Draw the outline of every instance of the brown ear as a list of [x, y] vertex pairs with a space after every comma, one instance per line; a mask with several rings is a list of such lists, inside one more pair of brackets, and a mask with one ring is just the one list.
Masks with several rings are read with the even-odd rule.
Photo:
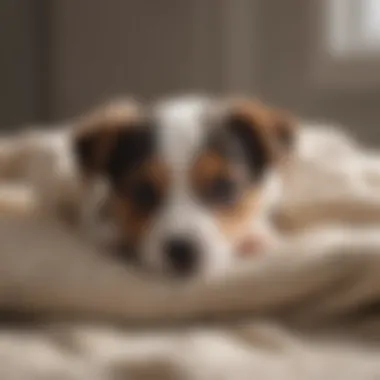
[[118, 141], [136, 126], [142, 118], [140, 105], [127, 99], [122, 101], [114, 102], [98, 108], [81, 118], [78, 122], [74, 132], [74, 153], [77, 159], [79, 167], [89, 176], [106, 174], [107, 168], [111, 153], [114, 149]]
[[256, 177], [262, 174], [267, 166], [285, 158], [292, 151], [295, 141], [296, 132], [295, 123], [291, 117], [284, 112], [279, 111], [266, 106], [260, 102], [255, 100], [239, 100], [232, 103], [228, 113], [228, 118], [227, 125], [229, 129], [234, 135], [238, 137], [245, 151], [250, 165]]

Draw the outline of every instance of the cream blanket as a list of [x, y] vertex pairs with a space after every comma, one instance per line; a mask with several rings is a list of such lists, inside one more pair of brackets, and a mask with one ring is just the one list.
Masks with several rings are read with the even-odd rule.
[[[174, 285], [143, 277], [107, 259], [51, 221], [32, 214], [0, 218], [0, 305], [4, 319], [0, 332], [0, 379], [110, 379], [229, 379], [235, 380], [256, 379], [380, 379], [380, 196], [380, 155], [363, 149], [340, 130], [311, 126], [302, 133], [296, 160], [289, 171], [287, 191], [277, 214], [277, 220], [286, 233], [282, 245], [272, 252], [234, 269], [222, 279]], [[4, 186], [0, 196], [9, 197]]]

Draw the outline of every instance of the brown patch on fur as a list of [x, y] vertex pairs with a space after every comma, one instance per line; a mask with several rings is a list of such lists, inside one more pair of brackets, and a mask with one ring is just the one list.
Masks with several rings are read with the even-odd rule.
[[230, 165], [227, 160], [226, 160], [214, 151], [207, 151], [198, 158], [194, 164], [191, 175], [191, 181], [197, 193], [202, 193], [205, 188], [208, 184], [210, 180], [221, 174], [228, 175], [232, 174]]
[[[140, 210], [126, 192], [125, 196], [118, 194], [114, 194], [111, 201], [111, 212], [116, 221], [119, 231], [121, 242], [136, 245], [140, 242], [154, 215], [156, 210], [152, 210], [152, 212], [144, 212]], [[162, 198], [165, 196], [169, 182], [167, 167], [156, 158], [152, 158], [145, 162], [142, 166], [131, 175], [125, 178], [125, 187], [132, 186], [142, 180], [147, 180], [151, 182]]]
[[235, 100], [230, 102], [231, 113], [236, 116], [248, 122], [260, 136], [265, 147], [274, 161], [282, 160], [289, 152], [293, 146], [296, 130], [296, 123], [293, 117], [287, 112], [270, 107], [255, 99], [249, 99], [247, 100]]
[[[268, 106], [255, 99], [238, 100], [230, 101], [229, 106], [230, 114], [247, 122], [247, 125], [257, 134], [268, 153], [268, 157], [272, 166], [282, 164], [286, 162], [292, 150], [296, 132], [296, 124], [292, 117], [287, 113]], [[261, 189], [259, 184], [251, 184], [245, 188], [240, 200], [230, 208], [219, 210], [216, 214], [217, 221], [221, 229], [228, 238], [233, 242], [237, 242], [250, 231], [252, 222], [259, 207], [261, 199]]]
[[157, 157], [154, 156], [147, 160], [129, 177], [129, 181], [132, 182], [144, 179], [150, 180], [155, 185], [156, 189], [160, 190], [160, 193], [164, 194], [168, 185], [168, 170], [165, 164]]
[[151, 215], [144, 215], [136, 210], [131, 199], [115, 195], [112, 199], [111, 204], [111, 212], [115, 218], [115, 223], [117, 227], [119, 236], [119, 242], [128, 245], [126, 246], [138, 244], [149, 225], [151, 219]]
[[[234, 241], [240, 237], [247, 230], [255, 212], [259, 198], [260, 188], [254, 185], [243, 184], [242, 193], [239, 199], [231, 205], [221, 205], [217, 207], [212, 211], [221, 229], [227, 237]], [[196, 192], [201, 195], [213, 179], [221, 175], [231, 178], [238, 182], [244, 181], [243, 173], [239, 173], [239, 169], [214, 151], [206, 151], [195, 162], [192, 172], [192, 183]]]
[[240, 238], [246, 234], [249, 230], [260, 200], [260, 189], [247, 188], [243, 193], [237, 202], [233, 206], [216, 211], [215, 216], [220, 229], [232, 242], [237, 243]]
[[[256, 133], [268, 154], [269, 160], [272, 166], [286, 163], [289, 156], [292, 151], [296, 133], [296, 123], [292, 116], [285, 112], [268, 106], [255, 99], [229, 101], [229, 113], [235, 117], [245, 121], [248, 126]], [[216, 218], [220, 228], [231, 241], [237, 243], [250, 231], [252, 222], [259, 207], [261, 199], [261, 190], [260, 185], [252, 184], [246, 187], [239, 201], [230, 208], [219, 210], [216, 214]]]

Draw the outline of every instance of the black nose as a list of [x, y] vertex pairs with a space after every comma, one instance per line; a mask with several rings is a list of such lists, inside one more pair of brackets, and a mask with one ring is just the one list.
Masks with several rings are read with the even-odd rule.
[[166, 242], [164, 248], [167, 259], [169, 264], [176, 273], [182, 275], [186, 275], [190, 274], [195, 271], [197, 266], [199, 257], [199, 253], [196, 244], [191, 240], [187, 238], [172, 238]]

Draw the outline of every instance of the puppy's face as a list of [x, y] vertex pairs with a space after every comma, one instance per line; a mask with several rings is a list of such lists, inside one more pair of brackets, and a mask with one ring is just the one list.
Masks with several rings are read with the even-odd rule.
[[128, 246], [133, 247], [142, 263], [153, 269], [178, 275], [207, 274], [226, 268], [233, 257], [234, 248], [248, 232], [256, 218], [260, 218], [268, 205], [269, 190], [281, 160], [288, 154], [293, 138], [293, 125], [275, 111], [256, 102], [248, 101], [221, 102], [205, 99], [183, 99], [161, 103], [148, 110], [129, 104], [121, 105], [89, 118], [76, 136], [76, 151], [82, 168], [87, 175], [105, 177], [110, 185], [110, 215], [116, 226], [119, 238]]

